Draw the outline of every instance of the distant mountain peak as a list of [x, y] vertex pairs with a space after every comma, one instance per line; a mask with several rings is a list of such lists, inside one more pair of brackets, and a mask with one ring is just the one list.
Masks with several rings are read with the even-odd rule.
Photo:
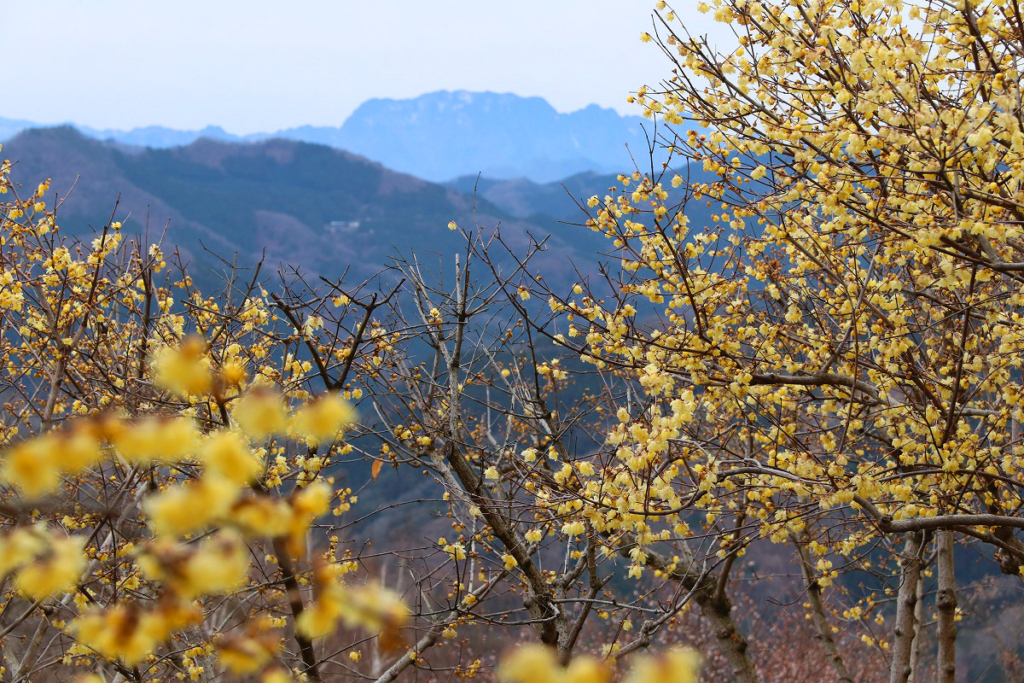
[[343, 146], [396, 169], [436, 181], [480, 173], [486, 176], [504, 178], [524, 177], [539, 182], [548, 182], [584, 171], [617, 172], [632, 168], [627, 146], [647, 148], [642, 117], [625, 117], [594, 104], [574, 112], [560, 113], [543, 98], [501, 93], [457, 90], [431, 92], [412, 99], [373, 99], [362, 104], [342, 126], [338, 138]]

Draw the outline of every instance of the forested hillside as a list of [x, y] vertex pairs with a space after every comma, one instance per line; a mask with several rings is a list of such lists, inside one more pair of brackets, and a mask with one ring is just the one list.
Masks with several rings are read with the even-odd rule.
[[[286, 263], [314, 275], [335, 276], [351, 268], [354, 276], [369, 277], [388, 265], [394, 255], [415, 253], [426, 263], [464, 248], [464, 240], [447, 226], [451, 220], [469, 229], [477, 224], [490, 231], [499, 225], [502, 237], [512, 248], [525, 248], [531, 239], [548, 239], [549, 254], [558, 254], [547, 275], [557, 281], [572, 262], [592, 272], [606, 240], [586, 228], [564, 224], [546, 213], [560, 205], [558, 218], [580, 224], [587, 218], [559, 185], [550, 185], [546, 195], [538, 194], [537, 211], [503, 210], [468, 185], [453, 189], [395, 172], [359, 156], [324, 146], [284, 140], [242, 144], [201, 139], [186, 147], [159, 149], [122, 147], [89, 139], [69, 127], [25, 131], [5, 146], [5, 152], [15, 163], [13, 177], [28, 188], [52, 176], [52, 191], [62, 197], [59, 225], [69, 236], [89, 237], [114, 214], [128, 233], [147, 233], [149, 241], [175, 245], [196, 274], [224, 271], [221, 258], [247, 268], [264, 259], [270, 269]], [[593, 183], [574, 183], [578, 200], [607, 190], [607, 179], [595, 177]], [[538, 266], [549, 256], [540, 254]]]

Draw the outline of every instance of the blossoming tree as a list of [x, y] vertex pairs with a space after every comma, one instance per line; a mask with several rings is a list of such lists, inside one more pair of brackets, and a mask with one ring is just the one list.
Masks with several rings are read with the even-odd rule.
[[[957, 597], [953, 568], [958, 543], [982, 543], [995, 553], [1001, 571], [1020, 577], [1024, 563], [1021, 529], [1021, 305], [1024, 121], [1020, 100], [1024, 21], [1015, 1], [817, 0], [813, 1], [717, 0], [697, 5], [734, 29], [738, 45], [724, 53], [692, 35], [663, 1], [645, 41], [657, 43], [675, 68], [664, 83], [640, 90], [635, 100], [662, 123], [661, 140], [675, 160], [622, 178], [616, 193], [590, 199], [590, 225], [620, 246], [623, 277], [611, 291], [547, 292], [566, 325], [556, 338], [593, 365], [633, 376], [643, 399], [622, 410], [609, 438], [616, 458], [581, 483], [588, 500], [578, 514], [595, 528], [635, 535], [637, 573], [648, 553], [685, 536], [711, 534], [723, 561], [717, 575], [724, 586], [733, 562], [759, 537], [796, 545], [807, 586], [809, 607], [838, 679], [850, 680], [848, 664], [834, 641], [837, 620], [865, 624], [869, 614], [889, 627], [881, 632], [865, 627], [862, 637], [890, 661], [890, 681], [906, 681], [925, 665], [927, 609], [936, 613], [934, 668], [940, 681], [954, 681]], [[841, 567], [881, 572], [887, 583], [847, 605], [833, 585]], [[724, 639], [738, 678], [754, 681], [757, 675], [738, 637]], [[922, 593], [924, 566], [931, 561], [938, 576], [934, 593]], [[701, 204], [712, 210], [707, 224], [692, 224], [686, 213]], [[878, 607], [893, 590], [898, 604], [892, 615]], [[685, 510], [706, 511], [699, 533]], [[684, 177], [695, 168], [712, 177], [694, 182]]]
[[[220, 672], [259, 676], [261, 680], [322, 679], [313, 643], [343, 625], [366, 627], [394, 640], [409, 614], [396, 595], [376, 585], [342, 580], [358, 568], [331, 543], [312, 543], [311, 526], [320, 528], [318, 539], [331, 537], [318, 519], [348, 510], [352, 492], [333, 486], [326, 467], [350, 448], [343, 437], [355, 417], [344, 377], [373, 348], [372, 329], [365, 324], [338, 340], [336, 383], [316, 388], [309, 363], [294, 356], [302, 336], [282, 334], [267, 296], [251, 283], [232, 283], [223, 297], [203, 298], [181, 268], [169, 267], [159, 247], [122, 243], [121, 225], [111, 219], [91, 245], [65, 240], [58, 224], [59, 201], [48, 206], [46, 182], [23, 197], [6, 161], [0, 173], [3, 252], [0, 256], [3, 379], [2, 533], [0, 540], [0, 568], [6, 591], [0, 629], [5, 681], [66, 680], [60, 671], [92, 671], [91, 679], [151, 680], [175, 678], [209, 680]], [[277, 308], [291, 315], [288, 304], [278, 299]]]

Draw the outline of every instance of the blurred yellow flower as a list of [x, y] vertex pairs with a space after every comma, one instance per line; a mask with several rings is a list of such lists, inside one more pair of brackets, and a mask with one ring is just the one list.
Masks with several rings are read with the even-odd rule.
[[353, 423], [357, 418], [356, 413], [351, 405], [335, 393], [330, 393], [305, 405], [293, 415], [289, 428], [290, 434], [296, 438], [304, 439], [311, 444], [315, 444], [333, 440], [341, 430]]
[[219, 430], [206, 438], [199, 449], [198, 456], [207, 473], [240, 484], [244, 484], [256, 479], [263, 472], [264, 463], [249, 447], [248, 440], [239, 431]]
[[209, 394], [213, 386], [213, 378], [206, 352], [206, 341], [197, 336], [189, 336], [184, 339], [178, 347], [164, 346], [154, 354], [153, 363], [154, 381], [159, 386], [182, 398]]
[[232, 481], [217, 477], [209, 477], [197, 481], [171, 487], [146, 499], [143, 504], [143, 509], [149, 518], [151, 527], [157, 535], [179, 536], [204, 529], [215, 520], [225, 516], [238, 496], [238, 486]]
[[72, 589], [79, 580], [87, 565], [87, 560], [84, 554], [85, 538], [74, 536], [70, 537], [50, 536], [47, 540], [44, 552], [31, 563], [25, 566], [15, 575], [14, 586], [22, 594], [32, 600], [39, 600], [66, 592]]

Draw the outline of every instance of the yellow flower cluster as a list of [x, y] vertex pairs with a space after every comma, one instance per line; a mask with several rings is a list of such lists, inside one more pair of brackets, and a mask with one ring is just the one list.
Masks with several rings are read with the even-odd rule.
[[[541, 645], [527, 645], [516, 649], [503, 659], [498, 670], [498, 679], [504, 683], [611, 683], [615, 676], [615, 668], [608, 663], [585, 655], [575, 656], [567, 667], [562, 667], [558, 662], [557, 654], [552, 648]], [[683, 649], [670, 649], [658, 655], [642, 655], [635, 658], [622, 680], [626, 683], [696, 683], [700, 662], [699, 656], [694, 651]]]
[[6, 577], [14, 573], [14, 585], [19, 592], [33, 601], [63, 594], [73, 589], [84, 573], [87, 563], [84, 551], [86, 538], [49, 531], [42, 523], [29, 527], [20, 527], [0, 538], [0, 576]]
[[230, 531], [220, 531], [207, 537], [199, 544], [182, 544], [167, 538], [156, 539], [139, 558], [138, 563], [147, 578], [164, 582], [174, 594], [187, 600], [206, 595], [214, 595], [231, 592], [245, 584], [249, 568], [248, 549], [240, 536]]
[[68, 627], [80, 644], [72, 654], [85, 654], [93, 650], [109, 660], [121, 660], [131, 667], [145, 660], [175, 631], [195, 623], [200, 618], [197, 609], [178, 603], [161, 603], [158, 610], [143, 610], [136, 603], [128, 602], [106, 610], [92, 609], [84, 613]]
[[[282, 646], [280, 634], [272, 630], [271, 619], [264, 618], [251, 620], [247, 623], [243, 633], [224, 636], [217, 639], [216, 646], [219, 664], [231, 672], [238, 675], [251, 675], [265, 669], [274, 659]], [[291, 681], [290, 675], [286, 680]]]
[[354, 588], [343, 582], [340, 578], [353, 568], [344, 564], [320, 565], [313, 574], [319, 598], [303, 612], [297, 623], [297, 628], [309, 638], [319, 638], [333, 632], [339, 620], [349, 627], [359, 627], [381, 634], [382, 643], [387, 643], [389, 649], [402, 641], [401, 630], [408, 620], [409, 613], [398, 594], [375, 583], [371, 583]]

